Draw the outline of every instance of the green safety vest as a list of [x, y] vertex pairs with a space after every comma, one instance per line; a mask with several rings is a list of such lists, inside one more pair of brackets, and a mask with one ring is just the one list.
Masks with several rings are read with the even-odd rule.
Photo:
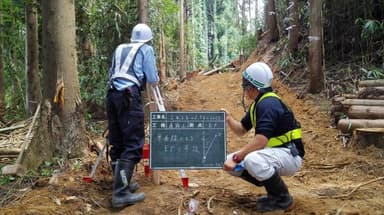
[[[291, 142], [292, 140], [301, 139], [302, 135], [301, 134], [301, 128], [297, 128], [287, 132], [282, 135], [275, 137], [271, 137], [268, 142], [267, 147], [274, 147], [283, 145], [283, 144]], [[253, 102], [251, 105], [250, 110], [250, 116], [253, 128], [256, 128], [256, 113], [255, 109], [257, 104], [265, 98], [268, 97], [273, 97], [277, 98], [281, 100], [279, 96], [272, 92], [268, 92], [261, 96], [261, 97], [257, 102]]]

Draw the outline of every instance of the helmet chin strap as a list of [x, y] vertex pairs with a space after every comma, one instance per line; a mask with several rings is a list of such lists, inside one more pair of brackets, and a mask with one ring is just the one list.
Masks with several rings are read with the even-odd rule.
[[243, 89], [242, 102], [242, 106], [244, 110], [245, 113], [247, 111], [245, 105], [245, 92]]

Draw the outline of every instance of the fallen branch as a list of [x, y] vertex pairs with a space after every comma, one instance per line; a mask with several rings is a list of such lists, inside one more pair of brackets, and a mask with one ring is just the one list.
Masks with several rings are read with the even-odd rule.
[[38, 115], [39, 115], [40, 111], [41, 104], [39, 104], [37, 108], [33, 117], [33, 119], [30, 126], [28, 131], [26, 135], [26, 139], [23, 145], [22, 144], [22, 148], [17, 160], [16, 159], [16, 164], [20, 164], [23, 158], [25, 152], [28, 148], [31, 140], [30, 139], [30, 135], [32, 131]]
[[213, 199], [214, 199], [216, 195], [214, 195], [210, 197], [207, 203], [207, 208], [209, 213], [212, 214], [213, 214], [213, 208], [211, 207], [211, 203]]
[[312, 168], [319, 169], [329, 169], [340, 168], [350, 164], [349, 162], [345, 162], [347, 163], [331, 164], [310, 164], [308, 165]]
[[4, 128], [0, 129], [0, 132], [11, 131], [9, 130], [14, 130], [25, 127], [27, 125], [25, 124], [21, 124], [23, 125], [18, 125]]
[[224, 68], [229, 66], [232, 65], [232, 62], [229, 63], [222, 66], [206, 72], [202, 73], [202, 75], [209, 75], [221, 70]]
[[182, 211], [181, 211], [183, 206], [183, 202], [184, 202], [183, 198], [182, 198], [179, 205], [178, 210], [178, 215], [182, 215]]
[[361, 183], [353, 189], [353, 190], [346, 194], [336, 195], [338, 196], [334, 196], [331, 198], [345, 198], [349, 196], [353, 193], [358, 189], [366, 185], [376, 182], [380, 180], [384, 180], [384, 177], [378, 177], [380, 178], [373, 179], [367, 182], [363, 183]]

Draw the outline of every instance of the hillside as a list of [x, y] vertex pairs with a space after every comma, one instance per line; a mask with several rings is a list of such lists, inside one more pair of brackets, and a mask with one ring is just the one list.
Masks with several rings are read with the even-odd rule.
[[[88, 174], [89, 167], [95, 159], [96, 155], [91, 154], [82, 161], [86, 164], [80, 172], [74, 170], [58, 176], [56, 182], [49, 184], [47, 179], [38, 180], [31, 189], [18, 197], [16, 201], [0, 209], [0, 214], [143, 214], [185, 214], [188, 203], [191, 198], [198, 200], [199, 204], [198, 214], [257, 214], [255, 202], [258, 196], [265, 193], [264, 188], [259, 188], [237, 178], [231, 176], [220, 170], [191, 170], [187, 171], [192, 186], [187, 190], [183, 190], [177, 171], [171, 170], [161, 171], [161, 185], [154, 185], [150, 179], [145, 177], [142, 162], [135, 176], [141, 186], [140, 191], [145, 192], [146, 198], [143, 202], [120, 210], [114, 210], [110, 209], [111, 187], [111, 179], [106, 160], [103, 160], [103, 168], [99, 168], [94, 182], [88, 184], [83, 182], [82, 177]], [[276, 91], [291, 108], [302, 125], [306, 152], [306, 156], [301, 171], [291, 177], [283, 177], [294, 198], [294, 205], [290, 211], [272, 214], [384, 214], [384, 183], [381, 177], [384, 176], [383, 157], [383, 149], [372, 147], [362, 149], [355, 146], [344, 147], [337, 138], [339, 132], [330, 126], [330, 120], [327, 113], [321, 111], [318, 105], [320, 99], [315, 96], [298, 99], [296, 93], [275, 78], [273, 86]], [[241, 103], [242, 94], [241, 87], [241, 71], [252, 62], [262, 60], [273, 65], [276, 61], [271, 50], [267, 49], [260, 53], [256, 53], [236, 72], [219, 73], [208, 76], [195, 75], [165, 93], [169, 110], [187, 111], [194, 110], [218, 110], [223, 107], [229, 110], [239, 120], [244, 113]], [[237, 137], [228, 128], [227, 137], [227, 148], [230, 153], [252, 138], [251, 132], [244, 138]], [[100, 137], [95, 141], [104, 142]]]

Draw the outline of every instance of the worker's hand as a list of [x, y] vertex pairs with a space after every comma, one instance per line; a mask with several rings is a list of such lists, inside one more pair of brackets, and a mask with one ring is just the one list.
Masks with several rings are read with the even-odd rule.
[[231, 113], [224, 108], [221, 108], [221, 111], [224, 111], [226, 115], [226, 122], [228, 122], [232, 117]]
[[237, 163], [232, 160], [232, 158], [228, 159], [224, 162], [223, 169], [225, 171], [233, 171], [237, 164]]

